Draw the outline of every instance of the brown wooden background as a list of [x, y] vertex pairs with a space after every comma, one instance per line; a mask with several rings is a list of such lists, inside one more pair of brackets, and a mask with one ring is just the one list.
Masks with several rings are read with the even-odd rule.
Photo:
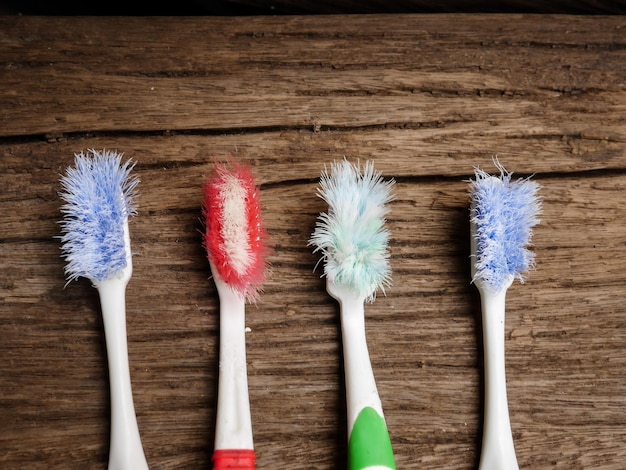
[[537, 267], [526, 283], [509, 289], [507, 317], [507, 367], [511, 420], [521, 469], [623, 469], [626, 461], [626, 305], [624, 298], [626, 279], [626, 17], [485, 15], [340, 15], [222, 18], [87, 18], [4, 16], [0, 22], [0, 469], [106, 469], [109, 425], [108, 376], [97, 292], [84, 279], [64, 287], [63, 263], [59, 255], [59, 178], [77, 152], [91, 148], [117, 149], [136, 162], [140, 182], [139, 213], [131, 223], [135, 273], [128, 289], [128, 337], [135, 404], [144, 447], [151, 469], [208, 469], [212, 450], [216, 400], [217, 298], [198, 233], [202, 184], [214, 160], [230, 158], [251, 163], [261, 185], [265, 222], [270, 235], [272, 271], [260, 304], [248, 308], [248, 368], [259, 469], [343, 469], [345, 457], [345, 409], [337, 305], [326, 293], [307, 242], [324, 202], [315, 196], [320, 170], [333, 159], [374, 160], [377, 168], [398, 182], [389, 217], [394, 286], [365, 311], [371, 357], [400, 469], [476, 469], [482, 417], [480, 324], [477, 293], [469, 283], [468, 200], [466, 182], [476, 166], [493, 171], [493, 155], [518, 176], [532, 175], [543, 186], [544, 212], [535, 236]]

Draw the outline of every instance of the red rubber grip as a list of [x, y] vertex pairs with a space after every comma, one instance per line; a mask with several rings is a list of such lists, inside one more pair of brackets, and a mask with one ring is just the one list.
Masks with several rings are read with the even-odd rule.
[[235, 469], [248, 470], [256, 470], [255, 461], [256, 463], [256, 455], [254, 450], [246, 449], [219, 449], [214, 452], [212, 459], [213, 470]]

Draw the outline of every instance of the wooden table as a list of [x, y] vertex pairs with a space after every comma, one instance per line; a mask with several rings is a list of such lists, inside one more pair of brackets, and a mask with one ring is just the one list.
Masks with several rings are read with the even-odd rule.
[[478, 293], [469, 280], [468, 183], [476, 165], [492, 173], [494, 154], [515, 177], [531, 175], [542, 185], [543, 215], [535, 234], [536, 270], [509, 290], [506, 325], [507, 374], [511, 420], [520, 469], [624, 469], [626, 464], [626, 89], [626, 17], [444, 15], [340, 16], [224, 18], [0, 17], [0, 272], [0, 468], [5, 469], [106, 469], [109, 439], [108, 371], [97, 291], [84, 279], [66, 285], [60, 253], [60, 176], [73, 162], [73, 154], [88, 149], [116, 149], [135, 161], [140, 182], [139, 214], [130, 222], [135, 271], [128, 288], [128, 340], [135, 405], [144, 448], [151, 469], [208, 469], [213, 448], [217, 377], [218, 299], [201, 243], [201, 186], [215, 161], [227, 159], [251, 163], [260, 184], [265, 223], [270, 237], [272, 270], [260, 303], [247, 309], [248, 375], [259, 469], [343, 469], [346, 453], [345, 398], [337, 304], [326, 292], [317, 259], [307, 243], [324, 202], [315, 195], [321, 170], [335, 159], [374, 160], [377, 169], [397, 181], [389, 221], [393, 287], [365, 309], [370, 354], [400, 469], [474, 469], [478, 462], [482, 424], [482, 351]]

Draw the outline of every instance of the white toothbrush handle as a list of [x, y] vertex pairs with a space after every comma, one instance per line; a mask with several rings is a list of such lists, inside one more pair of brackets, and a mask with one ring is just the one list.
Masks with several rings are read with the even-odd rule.
[[340, 304], [346, 391], [348, 431], [348, 467], [353, 470], [395, 470], [395, 460], [371, 363], [366, 340], [364, 310], [364, 297], [353, 294], [348, 288], [328, 282], [327, 290]]
[[383, 417], [382, 405], [378, 392], [366, 342], [363, 299], [345, 295], [340, 299], [341, 311], [341, 324], [344, 362], [347, 405], [348, 433], [350, 434], [359, 412], [366, 407], [372, 407]]
[[96, 285], [100, 296], [108, 359], [111, 402], [111, 428], [109, 462], [108, 470], [147, 470], [148, 468], [141, 441], [135, 412], [131, 386], [128, 355], [126, 329], [125, 294], [126, 285], [130, 276], [127, 272], [125, 278], [114, 278], [100, 282]]
[[218, 388], [215, 445], [215, 450], [253, 449], [253, 439], [248, 389], [246, 358], [245, 331], [245, 300], [214, 275], [220, 301], [220, 333]]
[[482, 448], [480, 460], [479, 470], [518, 470], [518, 465], [515, 453], [508, 408], [505, 369], [505, 306], [506, 288], [497, 293], [490, 292], [486, 289], [481, 289], [482, 315], [484, 352], [485, 396]]

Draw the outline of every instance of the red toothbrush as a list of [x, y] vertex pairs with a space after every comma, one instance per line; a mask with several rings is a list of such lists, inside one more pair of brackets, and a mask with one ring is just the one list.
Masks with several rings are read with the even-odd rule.
[[255, 184], [251, 169], [244, 165], [233, 165], [232, 169], [217, 164], [204, 187], [204, 198], [202, 211], [205, 222], [204, 242], [220, 301], [220, 337], [217, 411], [215, 437], [215, 448], [212, 460], [214, 470], [231, 468], [246, 469], [255, 469], [256, 455], [254, 451], [247, 378], [245, 335], [245, 303], [257, 301], [265, 277], [266, 265], [265, 231], [260, 217], [260, 190]]

